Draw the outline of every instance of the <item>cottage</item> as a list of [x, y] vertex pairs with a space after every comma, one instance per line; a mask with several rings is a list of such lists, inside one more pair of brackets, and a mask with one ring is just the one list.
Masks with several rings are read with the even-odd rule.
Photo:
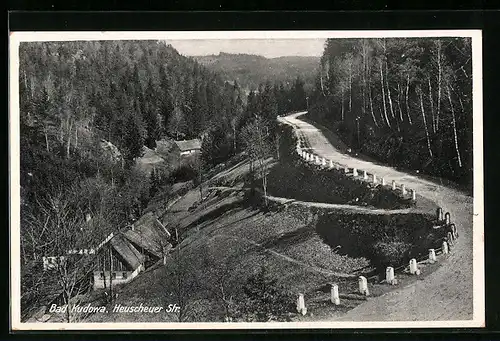
[[107, 288], [111, 285], [113, 286], [127, 283], [137, 276], [140, 272], [148, 268], [164, 257], [172, 246], [169, 242], [170, 234], [167, 230], [152, 213], [148, 213], [143, 216], [129, 228], [123, 230], [107, 238], [98, 248], [98, 253], [97, 268], [94, 272], [94, 289]]
[[136, 159], [136, 163], [137, 167], [148, 175], [154, 170], [161, 168], [164, 163], [165, 163], [165, 159], [155, 151], [143, 145], [141, 152], [141, 156]]
[[201, 141], [198, 139], [193, 139], [191, 140], [175, 141], [176, 148], [177, 148], [179, 153], [180, 157], [187, 156], [200, 152], [201, 148]]
[[144, 263], [145, 257], [119, 233], [107, 242], [99, 251], [97, 261], [97, 268], [94, 272], [94, 289], [106, 288], [120, 284], [127, 283], [137, 276], [144, 268]]

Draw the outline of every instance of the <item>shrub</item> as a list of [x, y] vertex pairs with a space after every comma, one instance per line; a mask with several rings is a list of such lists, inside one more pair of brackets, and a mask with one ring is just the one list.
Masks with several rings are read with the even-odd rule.
[[257, 273], [249, 277], [243, 288], [246, 297], [243, 305], [242, 314], [242, 318], [249, 322], [287, 321], [294, 308], [294, 300], [291, 294], [285, 290], [285, 288], [277, 283], [277, 279], [271, 276], [267, 268], [263, 266]]
[[195, 179], [198, 177], [198, 173], [197, 169], [194, 168], [192, 164], [186, 164], [183, 164], [171, 172], [170, 177], [171, 182], [175, 183], [180, 182], [184, 182]]
[[412, 245], [401, 241], [392, 241], [388, 242], [384, 241], [379, 241], [374, 244], [372, 248], [374, 255], [373, 259], [377, 264], [382, 267], [389, 266], [397, 266], [401, 264], [408, 256]]

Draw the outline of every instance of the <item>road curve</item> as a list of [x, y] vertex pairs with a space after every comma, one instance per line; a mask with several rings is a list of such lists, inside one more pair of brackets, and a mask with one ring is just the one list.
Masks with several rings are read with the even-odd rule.
[[383, 177], [390, 183], [393, 179], [399, 184], [403, 183], [409, 188], [415, 189], [418, 194], [433, 201], [446, 212], [450, 212], [452, 222], [456, 224], [460, 237], [449, 258], [440, 268], [421, 281], [417, 281], [407, 286], [372, 299], [360, 305], [337, 320], [342, 321], [404, 321], [469, 320], [473, 319], [473, 235], [472, 231], [473, 203], [473, 198], [458, 190], [450, 188], [441, 184], [399, 171], [391, 167], [363, 160], [342, 152], [327, 139], [320, 129], [300, 118], [307, 112], [300, 112], [277, 118], [281, 122], [293, 126], [297, 131], [307, 142], [310, 148], [316, 154], [343, 165], [376, 174], [379, 178]]

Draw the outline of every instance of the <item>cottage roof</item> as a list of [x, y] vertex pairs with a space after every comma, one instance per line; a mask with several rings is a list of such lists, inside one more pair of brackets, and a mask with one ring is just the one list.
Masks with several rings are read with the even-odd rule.
[[111, 239], [110, 242], [113, 247], [130, 267], [135, 270], [141, 265], [144, 260], [144, 256], [130, 243], [120, 234], [118, 234]]
[[175, 143], [181, 151], [196, 150], [200, 149], [201, 147], [201, 141], [198, 139], [193, 139], [191, 140], [175, 141]]
[[151, 164], [164, 162], [164, 159], [157, 153], [153, 150], [143, 145], [142, 150], [142, 156], [136, 160], [140, 163], [145, 164]]
[[138, 221], [133, 224], [134, 230], [129, 229], [121, 233], [131, 242], [143, 248], [158, 257], [161, 257], [163, 251], [162, 248], [167, 245], [167, 241], [170, 237], [170, 234], [162, 224], [161, 224], [151, 211], [141, 217]]

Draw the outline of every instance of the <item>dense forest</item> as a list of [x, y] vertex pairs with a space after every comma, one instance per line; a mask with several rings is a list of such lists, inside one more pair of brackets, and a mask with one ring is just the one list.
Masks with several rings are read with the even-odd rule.
[[336, 130], [351, 147], [367, 155], [396, 166], [419, 170], [431, 175], [449, 178], [465, 185], [471, 185], [472, 167], [472, 78], [471, 40], [467, 38], [388, 38], [384, 39], [327, 39], [311, 103], [310, 117]]
[[[162, 43], [124, 41], [120, 42], [92, 42], [28, 43], [20, 46], [21, 178], [23, 204], [22, 227], [37, 230], [39, 221], [58, 222], [45, 216], [58, 213], [51, 209], [53, 200], [71, 201], [76, 206], [69, 210], [74, 215], [88, 213], [95, 217], [101, 211], [106, 222], [98, 226], [123, 226], [133, 217], [137, 218], [147, 196], [147, 179], [143, 181], [130, 165], [139, 156], [144, 145], [154, 149], [156, 139], [173, 137], [177, 139], [202, 136], [230, 126], [232, 121], [244, 112], [244, 99], [237, 85], [230, 85], [192, 60], [179, 55], [175, 49]], [[112, 142], [123, 155], [123, 160], [105, 158], [99, 146], [101, 139]], [[38, 242], [31, 241], [23, 251], [25, 259], [36, 257], [36, 244], [44, 245], [43, 239]], [[109, 205], [103, 196], [110, 194]], [[24, 239], [31, 234], [21, 231]], [[71, 198], [78, 194], [85, 197]]]
[[[275, 133], [276, 116], [291, 110], [303, 109], [305, 99], [304, 82], [297, 78], [283, 84], [264, 83], [247, 95], [235, 81], [229, 82], [191, 58], [181, 56], [172, 46], [157, 41], [97, 41], [93, 42], [45, 42], [20, 44], [20, 65], [19, 84], [20, 88], [21, 234], [22, 309], [48, 298], [46, 293], [75, 287], [75, 272], [57, 280], [41, 270], [41, 257], [48, 255], [64, 255], [68, 250], [86, 248], [96, 245], [110, 233], [128, 225], [139, 218], [153, 196], [177, 180], [171, 176], [144, 175], [134, 165], [146, 146], [153, 149], [159, 139], [172, 140], [198, 138], [202, 140], [202, 165], [207, 169], [246, 149], [255, 135], [244, 135], [258, 120], [266, 141], [273, 142]], [[190, 172], [181, 168], [174, 169], [170, 174], [189, 173], [194, 180], [202, 167], [198, 166]]]
[[307, 56], [287, 56], [272, 58], [267, 58], [259, 55], [243, 54], [231, 54], [222, 52], [217, 55], [199, 56], [193, 57], [198, 61], [211, 70], [216, 72], [226, 79], [232, 81], [237, 81], [241, 87], [248, 91], [253, 90], [257, 90], [260, 84], [268, 82], [273, 84], [284, 83], [285, 86], [291, 86], [294, 78], [299, 77], [304, 81], [305, 90], [309, 92], [313, 90], [315, 74], [317, 74], [320, 58]]

